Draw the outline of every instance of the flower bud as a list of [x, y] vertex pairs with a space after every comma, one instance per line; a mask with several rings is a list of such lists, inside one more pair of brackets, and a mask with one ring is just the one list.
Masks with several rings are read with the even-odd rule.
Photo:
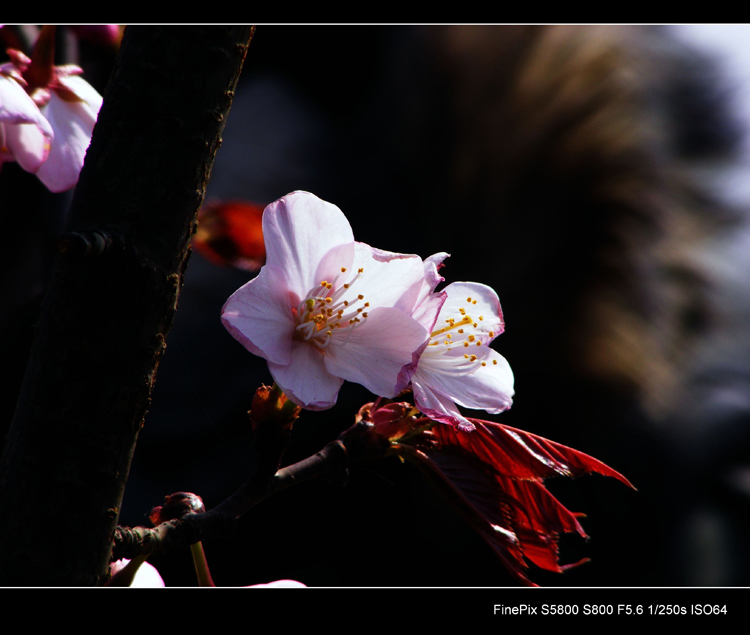
[[295, 404], [275, 385], [271, 387], [263, 385], [257, 389], [253, 398], [250, 416], [254, 431], [270, 426], [276, 429], [289, 430], [298, 417], [302, 407]]
[[202, 498], [195, 494], [187, 492], [178, 492], [165, 497], [165, 505], [154, 507], [150, 512], [149, 517], [151, 521], [155, 526], [173, 519], [182, 517], [191, 513], [205, 513], [205, 507]]

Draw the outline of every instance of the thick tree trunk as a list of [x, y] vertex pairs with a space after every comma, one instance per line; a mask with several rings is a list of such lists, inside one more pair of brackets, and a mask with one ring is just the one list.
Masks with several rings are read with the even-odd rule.
[[146, 414], [158, 362], [173, 319], [195, 221], [252, 32], [251, 27], [128, 27], [102, 107], [68, 219], [67, 229], [44, 304], [17, 409], [0, 467], [0, 585], [94, 585], [102, 581], [110, 556], [112, 540], [136, 439]]

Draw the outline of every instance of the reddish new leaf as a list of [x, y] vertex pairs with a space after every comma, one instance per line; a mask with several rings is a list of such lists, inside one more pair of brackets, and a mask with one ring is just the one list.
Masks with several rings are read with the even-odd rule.
[[434, 427], [432, 431], [436, 438], [442, 445], [461, 447], [492, 467], [495, 472], [508, 478], [528, 480], [539, 480], [554, 476], [577, 476], [593, 472], [618, 479], [629, 487], [633, 487], [625, 477], [595, 458], [571, 448], [530, 433], [494, 422], [469, 419], [476, 427], [476, 431], [465, 433], [446, 425]]
[[558, 539], [562, 533], [577, 533], [582, 537], [587, 537], [576, 516], [557, 500], [544, 486], [544, 479], [553, 476], [576, 476], [588, 473], [597, 473], [616, 478], [632, 488], [627, 479], [601, 462], [581, 452], [532, 434], [493, 422], [470, 420], [477, 428], [471, 432], [463, 432], [446, 425], [436, 425], [414, 437], [405, 436], [398, 444], [404, 457], [416, 464], [438, 484], [501, 559], [510, 572], [525, 584], [532, 584], [526, 576], [527, 560], [546, 570], [560, 573], [587, 560], [568, 565], [559, 565]]
[[513, 512], [511, 505], [493, 483], [493, 479], [475, 458], [462, 451], [438, 451], [426, 453], [410, 446], [402, 445], [400, 454], [419, 468], [457, 508], [494, 551], [511, 574], [526, 585], [535, 586], [524, 574], [527, 568], [521, 543], [512, 527]]

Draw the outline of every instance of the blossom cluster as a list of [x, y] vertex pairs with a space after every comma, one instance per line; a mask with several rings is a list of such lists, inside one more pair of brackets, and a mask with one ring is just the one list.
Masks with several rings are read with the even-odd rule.
[[51, 192], [61, 192], [72, 188], [77, 183], [103, 97], [80, 76], [83, 70], [74, 65], [40, 67], [20, 51], [9, 49], [10, 62], [0, 65], [0, 163], [15, 161], [25, 170], [36, 175]]
[[474, 424], [461, 414], [458, 405], [495, 414], [512, 406], [513, 375], [508, 362], [489, 345], [505, 328], [498, 296], [489, 286], [472, 282], [455, 282], [436, 292], [443, 278], [438, 272], [448, 254], [440, 253], [423, 260], [418, 256], [384, 251], [354, 240], [351, 227], [339, 208], [307, 192], [297, 191], [267, 206], [262, 220], [267, 262], [256, 277], [235, 292], [222, 309], [222, 323], [249, 351], [267, 360], [271, 376], [293, 402], [307, 409], [323, 410], [333, 406], [344, 380], [359, 383], [377, 395], [391, 399], [411, 385], [417, 407], [428, 417], [466, 431], [474, 429]]

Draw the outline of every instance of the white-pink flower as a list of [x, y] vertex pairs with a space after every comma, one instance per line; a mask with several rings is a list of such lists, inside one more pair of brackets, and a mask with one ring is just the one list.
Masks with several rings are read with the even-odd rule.
[[[61, 192], [76, 186], [102, 101], [97, 91], [79, 76], [83, 69], [73, 65], [49, 66], [49, 72], [41, 84], [29, 85], [24, 75], [31, 77], [32, 60], [19, 51], [8, 49], [12, 61], [0, 67], [0, 162], [16, 160], [25, 170], [36, 174], [51, 192]], [[38, 80], [39, 73], [33, 74]]]
[[164, 588], [165, 584], [157, 569], [149, 563], [145, 562], [145, 558], [141, 557], [133, 560], [127, 559], [121, 559], [114, 562], [110, 563], [110, 573], [112, 578], [108, 586], [122, 586], [152, 588]]
[[307, 588], [306, 585], [298, 581], [286, 579], [280, 580], [262, 584], [250, 585], [242, 588]]
[[[419, 306], [414, 315], [431, 332], [429, 343], [422, 354], [411, 380], [416, 405], [426, 415], [435, 420], [453, 425], [463, 430], [474, 430], [474, 425], [462, 416], [456, 404], [473, 409], [482, 409], [494, 415], [509, 408], [512, 404], [514, 378], [508, 362], [488, 345], [505, 329], [498, 295], [487, 285], [468, 282], [455, 282], [441, 292], [429, 295]], [[443, 254], [427, 260], [427, 267], [441, 263]], [[433, 323], [435, 305], [442, 302], [437, 318]]]
[[54, 133], [52, 128], [23, 87], [24, 81], [11, 62], [0, 66], [0, 167], [3, 162], [16, 161], [25, 171], [36, 173], [48, 157]]
[[419, 256], [385, 252], [355, 241], [349, 223], [339, 208], [306, 192], [294, 192], [269, 205], [264, 211], [263, 230], [267, 259], [258, 276], [233, 294], [222, 309], [222, 322], [231, 334], [251, 352], [266, 359], [274, 380], [295, 403], [313, 411], [333, 407], [343, 380], [362, 384], [378, 396], [394, 397], [407, 385], [420, 354], [427, 342], [428, 332], [411, 314], [424, 294], [425, 268]]

